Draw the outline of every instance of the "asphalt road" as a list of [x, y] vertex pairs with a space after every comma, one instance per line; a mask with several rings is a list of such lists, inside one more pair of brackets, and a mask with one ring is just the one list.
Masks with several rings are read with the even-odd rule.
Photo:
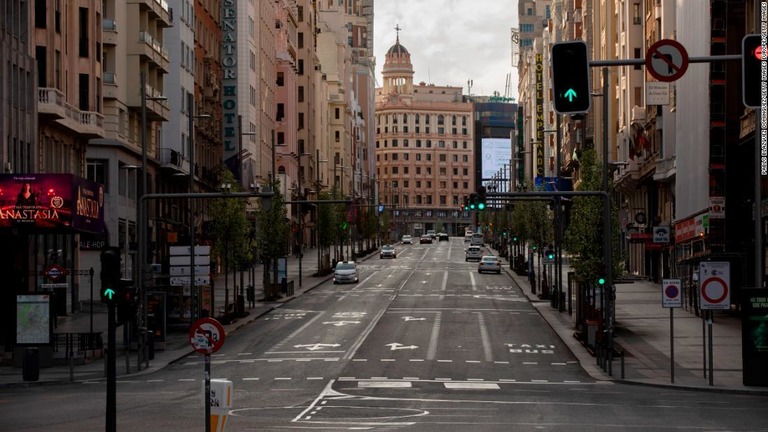
[[[477, 264], [464, 262], [462, 238], [428, 245], [399, 246], [397, 260], [372, 259], [360, 264], [360, 283], [345, 285], [324, 284], [228, 336], [223, 348], [211, 357], [212, 378], [227, 378], [234, 384], [234, 409], [229, 417], [227, 431], [345, 430], [480, 431], [551, 430], [560, 431], [709, 430], [768, 431], [765, 397], [698, 392], [616, 384], [592, 379], [508, 275], [477, 274]], [[118, 431], [175, 431], [204, 430], [202, 392], [204, 358], [196, 353], [156, 373], [118, 382]], [[0, 390], [0, 431], [104, 431], [105, 383], [93, 383]]]

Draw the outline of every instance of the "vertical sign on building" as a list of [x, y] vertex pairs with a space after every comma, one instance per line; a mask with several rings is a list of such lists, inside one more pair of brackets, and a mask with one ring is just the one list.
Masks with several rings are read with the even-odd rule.
[[238, 142], [237, 118], [238, 116], [237, 101], [237, 0], [223, 0], [222, 7], [222, 74], [222, 103], [224, 124], [223, 129], [223, 158], [225, 162], [238, 156], [237, 152]]
[[544, 174], [544, 156], [543, 152], [544, 130], [543, 94], [543, 57], [541, 53], [535, 54], [536, 88], [536, 114], [535, 112], [536, 124], [535, 155], [536, 159], [536, 177], [543, 178]]
[[520, 186], [524, 185], [525, 172], [524, 171], [524, 135], [522, 131], [524, 130], [524, 108], [522, 104], [518, 104], [517, 134], [517, 152], [515, 156], [517, 160], [513, 163], [516, 163], [517, 177], [517, 185]]

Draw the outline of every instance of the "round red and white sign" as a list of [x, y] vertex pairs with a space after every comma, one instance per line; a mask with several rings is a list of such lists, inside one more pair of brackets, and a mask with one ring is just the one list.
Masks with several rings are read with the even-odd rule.
[[212, 318], [201, 318], [192, 325], [189, 331], [189, 340], [194, 350], [202, 354], [210, 354], [216, 352], [222, 347], [225, 337], [225, 332], [223, 326], [216, 320]]
[[728, 296], [728, 286], [724, 280], [718, 277], [710, 277], [703, 282], [701, 286], [701, 295], [703, 300], [710, 304], [714, 305], [722, 303]]

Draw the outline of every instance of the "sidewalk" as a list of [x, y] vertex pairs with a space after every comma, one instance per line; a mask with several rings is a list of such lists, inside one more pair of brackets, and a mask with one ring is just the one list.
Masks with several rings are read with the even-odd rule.
[[[508, 263], [503, 260], [505, 270], [533, 303], [539, 312], [577, 357], [583, 367], [595, 379], [637, 384], [727, 392], [768, 395], [768, 388], [743, 386], [742, 379], [741, 338], [741, 319], [725, 311], [715, 312], [712, 326], [713, 346], [713, 385], [709, 385], [708, 367], [709, 361], [707, 352], [707, 372], [705, 373], [704, 347], [708, 345], [703, 332], [703, 320], [691, 311], [681, 308], [675, 309], [673, 318], [674, 332], [674, 384], [672, 378], [670, 339], [670, 310], [661, 306], [661, 284], [645, 281], [616, 284], [614, 344], [617, 350], [625, 353], [622, 377], [622, 358], [614, 358], [610, 374], [597, 364], [597, 360], [574, 335], [576, 315], [575, 304], [572, 317], [567, 310], [561, 312], [552, 307], [549, 300], [542, 300], [531, 291], [527, 276], [520, 276], [510, 269]], [[567, 289], [564, 275], [563, 290]]]
[[[595, 358], [573, 335], [575, 331], [575, 317], [551, 307], [549, 300], [541, 300], [531, 291], [527, 276], [519, 276], [509, 269], [509, 264], [502, 260], [505, 271], [529, 298], [541, 315], [558, 334], [591, 376], [598, 380], [611, 380], [628, 383], [716, 391], [768, 395], [768, 388], [743, 386], [742, 380], [740, 319], [724, 313], [716, 313], [713, 324], [714, 368], [712, 387], [704, 373], [704, 353], [702, 335], [702, 319], [684, 309], [674, 310], [675, 358], [675, 381], [671, 383], [670, 344], [669, 331], [670, 327], [669, 310], [661, 307], [660, 285], [645, 281], [617, 285], [615, 346], [625, 352], [623, 377], [620, 357], [614, 360], [611, 375], [598, 366]], [[39, 381], [23, 381], [22, 368], [0, 365], [0, 387], [22, 387], [104, 379], [104, 361], [99, 359], [90, 364], [41, 368]], [[229, 333], [329, 280], [332, 276], [313, 276], [317, 269], [317, 250], [307, 249], [302, 260], [302, 286], [298, 287], [298, 258], [288, 257], [288, 278], [295, 281], [295, 294], [270, 303], [257, 302], [255, 308], [246, 308], [249, 314], [223, 327]], [[122, 346], [118, 347], [117, 368], [118, 379], [129, 379], [159, 370], [171, 363], [193, 352], [187, 338], [186, 327], [169, 330], [166, 350], [156, 350], [148, 369], [136, 370], [137, 352], [130, 352], [130, 373], [126, 373], [126, 364]], [[87, 309], [76, 314], [60, 318], [56, 332], [89, 332], [90, 315]], [[94, 310], [94, 330], [106, 332], [106, 307], [100, 306]], [[256, 299], [263, 298], [262, 268], [259, 264], [256, 271]], [[216, 278], [216, 302], [223, 301], [224, 275]], [[118, 328], [117, 335], [119, 346], [122, 338], [122, 331]], [[233, 283], [230, 275], [230, 296]]]
[[[301, 260], [302, 273], [301, 286], [299, 286], [299, 259], [289, 255], [287, 262], [287, 272], [288, 280], [294, 280], [294, 294], [272, 302], [258, 301], [264, 298], [263, 285], [263, 264], [256, 265], [255, 291], [256, 305], [251, 309], [246, 301], [247, 315], [223, 326], [227, 334], [279, 307], [332, 278], [332, 274], [318, 277], [314, 275], [318, 268], [317, 249], [306, 249]], [[154, 372], [193, 352], [188, 340], [187, 325], [174, 325], [167, 328], [166, 348], [155, 350], [154, 358], [149, 361], [149, 368], [145, 369], [145, 362], [142, 362], [142, 371], [137, 370], [139, 355], [136, 351], [128, 352], [129, 366], [126, 366], [126, 352], [122, 344], [123, 336], [122, 326], [116, 329], [117, 347], [116, 367], [118, 379], [128, 379]], [[0, 387], [24, 387], [105, 379], [105, 365], [102, 357], [85, 364], [67, 365], [58, 365], [51, 367], [40, 367], [38, 381], [23, 381], [23, 368], [3, 364], [0, 368]], [[77, 313], [59, 318], [54, 333], [83, 332], [90, 332], [91, 314], [87, 303], [84, 303], [84, 309]], [[107, 337], [107, 306], [99, 303], [94, 306], [93, 317], [93, 332], [102, 332], [105, 345]], [[223, 305], [225, 294], [225, 274], [219, 274], [214, 278], [216, 305]], [[230, 274], [228, 279], [229, 301], [234, 302], [234, 284], [240, 285], [239, 271], [236, 275]], [[249, 277], [245, 274], [245, 285]]]

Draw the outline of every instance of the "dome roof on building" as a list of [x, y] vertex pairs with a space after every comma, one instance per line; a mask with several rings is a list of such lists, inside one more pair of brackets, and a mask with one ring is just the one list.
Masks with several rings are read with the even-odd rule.
[[405, 54], [409, 54], [408, 50], [403, 46], [399, 43], [399, 40], [388, 50], [387, 55], [396, 54], [400, 55]]

